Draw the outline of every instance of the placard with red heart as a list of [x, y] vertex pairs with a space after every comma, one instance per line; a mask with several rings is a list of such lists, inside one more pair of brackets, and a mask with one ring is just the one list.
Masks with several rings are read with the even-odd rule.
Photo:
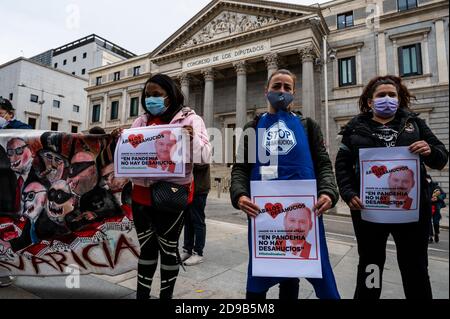
[[283, 208], [282, 204], [278, 203], [274, 204], [270, 203], [266, 203], [268, 204], [265, 204], [265, 209], [268, 214], [274, 219], [276, 219], [277, 216], [283, 212]]
[[144, 142], [144, 136], [143, 134], [139, 134], [137, 135], [131, 134], [128, 139], [131, 145], [135, 148], [137, 148], [140, 144]]
[[384, 166], [373, 166], [371, 169], [371, 171], [378, 177], [376, 178], [380, 178], [388, 172], [387, 167], [383, 165]]

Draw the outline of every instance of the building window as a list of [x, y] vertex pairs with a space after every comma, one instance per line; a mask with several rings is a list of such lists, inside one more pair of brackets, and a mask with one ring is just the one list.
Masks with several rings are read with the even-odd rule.
[[86, 71], [86, 69], [82, 69], [81, 74], [84, 75], [85, 75]]
[[73, 58], [73, 62], [76, 62], [77, 58], [75, 55]]
[[96, 77], [96, 84], [97, 86], [102, 84], [102, 77], [100, 76], [101, 77]]
[[58, 131], [58, 122], [51, 122], [51, 131]]
[[78, 126], [72, 125], [71, 128], [71, 133], [78, 133]]
[[58, 63], [55, 63], [54, 66], [55, 69], [58, 68]]
[[120, 72], [115, 72], [114, 75], [114, 81], [119, 81], [120, 79]]
[[29, 125], [33, 128], [31, 129], [36, 129], [36, 118], [29, 117], [28, 120], [28, 125]]
[[9, 100], [12, 101], [13, 99], [13, 93], [10, 93], [9, 96]]
[[337, 23], [338, 29], [342, 29], [353, 26], [354, 25], [353, 20], [353, 12], [346, 12], [348, 13], [339, 14], [337, 17]]
[[343, 58], [338, 60], [339, 70], [339, 86], [342, 87], [342, 86], [355, 85], [356, 83], [356, 68], [355, 57], [349, 57], [347, 58]]
[[134, 67], [133, 72], [133, 76], [137, 76], [140, 75], [140, 66], [136, 66], [138, 67]]
[[137, 97], [135, 97], [131, 99], [130, 104], [130, 117], [134, 117], [138, 116], [139, 102], [139, 98]]
[[72, 75], [76, 75], [76, 74], [75, 70], [73, 73], [72, 71]]
[[38, 103], [39, 97], [36, 95], [31, 94], [30, 99], [30, 101], [34, 103]]
[[53, 100], [53, 107], [56, 108], [60, 108], [60, 101], [56, 100]]
[[398, 6], [398, 11], [403, 11], [418, 7], [417, 6], [417, 0], [397, 0]]
[[113, 120], [114, 120], [118, 119], [119, 103], [118, 101], [113, 101], [111, 105], [111, 115], [110, 119]]
[[398, 50], [400, 76], [404, 77], [418, 75], [422, 75], [422, 67], [421, 48], [420, 43], [401, 47]]
[[94, 105], [93, 107], [92, 116], [92, 123], [96, 123], [100, 121], [100, 107], [102, 106], [98, 105]]
[[86, 59], [87, 57], [87, 53], [85, 53], [87, 52], [83, 53], [83, 59]]
[[66, 59], [63, 61], [63, 65], [66, 65], [67, 64], [67, 60]]
[[80, 106], [76, 105], [73, 105], [73, 112], [79, 113], [80, 111]]

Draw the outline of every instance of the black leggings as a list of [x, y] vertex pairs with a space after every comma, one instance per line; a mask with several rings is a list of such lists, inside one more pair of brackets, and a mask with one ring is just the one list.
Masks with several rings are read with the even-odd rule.
[[157, 267], [159, 253], [161, 257], [161, 280], [160, 299], [172, 299], [175, 284], [179, 271], [179, 265], [178, 242], [184, 222], [184, 215], [183, 211], [177, 212], [159, 211], [153, 207], [141, 205], [133, 201], [132, 207], [134, 222], [138, 236], [141, 250], [138, 266], [138, 274], [137, 299], [149, 299], [153, 277]]
[[[404, 292], [407, 299], [432, 299], [432, 293], [428, 269], [428, 250], [429, 218], [421, 215], [419, 222], [406, 224], [380, 224], [372, 223], [362, 220], [361, 213], [356, 211], [352, 213], [353, 224], [358, 245], [359, 261], [357, 277], [357, 284], [354, 299], [379, 299], [381, 294], [382, 284], [382, 277], [386, 256], [386, 245], [389, 236], [391, 233], [396, 244], [398, 265], [400, 270], [403, 284]], [[374, 265], [379, 271], [379, 278], [373, 277], [374, 271]]]

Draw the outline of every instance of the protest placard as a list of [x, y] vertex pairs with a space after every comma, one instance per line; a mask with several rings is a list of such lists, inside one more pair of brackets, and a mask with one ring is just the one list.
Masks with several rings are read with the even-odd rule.
[[185, 177], [186, 148], [186, 138], [182, 126], [166, 125], [160, 125], [158, 126], [153, 126], [124, 130], [119, 140], [115, 155], [115, 168], [116, 176], [121, 177], [153, 177], [157, 178], [166, 177]]
[[406, 223], [417, 222], [419, 219], [420, 197], [420, 163], [419, 156], [411, 153], [407, 147], [394, 147], [390, 148], [378, 148], [360, 149], [360, 171], [361, 187], [360, 191], [361, 197], [364, 207], [362, 211], [362, 219], [368, 221], [378, 223]]
[[317, 199], [316, 180], [304, 180], [302, 181], [257, 181], [251, 182], [251, 191], [252, 201], [262, 209], [258, 217], [251, 220], [252, 248], [251, 246], [253, 276], [286, 277], [322, 278], [318, 220], [313, 211]]

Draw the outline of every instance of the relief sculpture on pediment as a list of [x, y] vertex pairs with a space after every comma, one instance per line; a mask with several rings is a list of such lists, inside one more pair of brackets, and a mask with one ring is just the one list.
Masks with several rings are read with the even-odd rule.
[[214, 40], [226, 37], [235, 34], [249, 31], [279, 22], [280, 21], [277, 17], [263, 16], [256, 16], [226, 11], [222, 13], [204, 27], [192, 37], [181, 45], [176, 48], [178, 49], [182, 49], [205, 43]]

